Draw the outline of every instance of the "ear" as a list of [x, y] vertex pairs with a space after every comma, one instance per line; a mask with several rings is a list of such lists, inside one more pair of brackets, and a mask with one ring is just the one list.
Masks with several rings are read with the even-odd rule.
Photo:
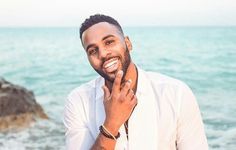
[[130, 41], [128, 36], [125, 36], [125, 42], [129, 51], [133, 50], [132, 49], [132, 45], [131, 41]]

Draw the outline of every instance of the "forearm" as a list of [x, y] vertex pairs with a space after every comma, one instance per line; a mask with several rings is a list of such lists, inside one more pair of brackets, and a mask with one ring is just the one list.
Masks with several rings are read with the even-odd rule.
[[97, 138], [93, 146], [92, 146], [91, 150], [113, 150], [115, 149], [116, 141], [117, 140], [111, 139], [110, 139], [106, 137], [100, 133]]

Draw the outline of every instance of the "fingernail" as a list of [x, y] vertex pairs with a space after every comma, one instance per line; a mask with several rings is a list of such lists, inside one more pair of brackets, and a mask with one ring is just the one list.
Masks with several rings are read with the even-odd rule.
[[121, 70], [119, 70], [117, 74], [119, 75], [123, 75], [123, 71]]

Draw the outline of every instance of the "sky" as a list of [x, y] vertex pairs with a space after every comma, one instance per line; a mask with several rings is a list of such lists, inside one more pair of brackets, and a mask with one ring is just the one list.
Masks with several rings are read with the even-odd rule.
[[83, 20], [93, 14], [100, 13], [112, 16], [120, 22], [122, 26], [236, 26], [236, 0], [115, 0], [71, 0], [0, 0], [0, 27], [36, 27], [41, 26], [46, 27], [55, 26], [62, 27], [79, 26]]

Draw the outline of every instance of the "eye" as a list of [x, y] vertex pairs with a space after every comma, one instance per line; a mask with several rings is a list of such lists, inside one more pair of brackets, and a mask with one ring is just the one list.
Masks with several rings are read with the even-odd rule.
[[107, 45], [112, 45], [110, 44], [114, 43], [114, 40], [108, 40], [104, 43]]
[[96, 48], [92, 48], [88, 50], [88, 54], [91, 55], [97, 54], [96, 53], [98, 49]]

